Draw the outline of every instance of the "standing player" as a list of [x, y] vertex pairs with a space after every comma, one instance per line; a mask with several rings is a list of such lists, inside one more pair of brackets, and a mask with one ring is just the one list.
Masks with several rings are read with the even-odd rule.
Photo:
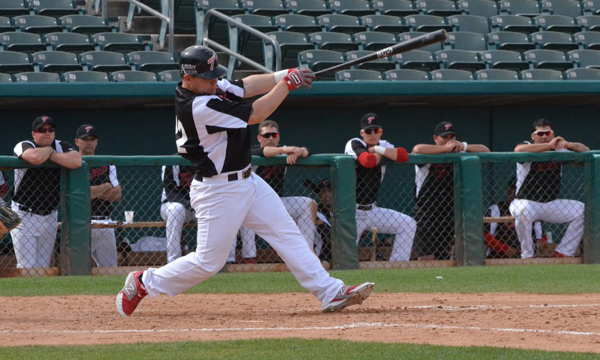
[[[37, 167], [18, 169], [14, 170], [15, 183], [12, 198], [12, 208], [21, 218], [21, 224], [11, 231], [12, 239], [17, 260], [17, 268], [49, 267], [54, 247], [57, 231], [57, 209], [60, 202], [60, 167]], [[81, 167], [82, 162], [81, 157], [72, 144], [55, 139], [56, 126], [52, 118], [45, 116], [38, 116], [32, 124], [32, 133], [33, 140], [20, 141], [14, 148], [14, 155], [33, 165], [41, 165], [48, 160], [68, 169], [75, 169]]]
[[[130, 273], [116, 299], [118, 312], [123, 316], [130, 316], [144, 296], [156, 297], [163, 292], [172, 297], [202, 282], [217, 273], [225, 264], [237, 231], [241, 225], [253, 230], [270, 244], [285, 262], [300, 284], [319, 299], [325, 312], [339, 311], [348, 306], [360, 303], [370, 295], [374, 283], [367, 282], [351, 287], [345, 286], [341, 280], [330, 277], [309, 247], [278, 196], [262, 179], [251, 172], [251, 133], [247, 126], [262, 122], [275, 110], [293, 89], [310, 88], [315, 75], [311, 70], [299, 68], [279, 71], [273, 74], [252, 75], [242, 80], [217, 80], [226, 73], [226, 68], [220, 66], [215, 51], [197, 44], [184, 50], [179, 57], [180, 72], [183, 80], [176, 87], [176, 143], [180, 154], [193, 163], [196, 171], [190, 190], [191, 204], [195, 211], [198, 224], [197, 250], [160, 268]], [[241, 99], [267, 93], [252, 103], [244, 103]]]
[[[561, 187], [562, 171], [562, 163], [549, 161], [547, 162], [533, 162], [517, 163], [517, 190], [516, 199], [510, 204], [510, 212], [515, 218], [515, 225], [521, 246], [521, 258], [532, 258], [535, 254], [532, 235], [532, 224], [537, 221], [543, 221], [551, 223], [570, 223], [559, 245], [555, 248], [554, 257], [572, 257], [575, 253], [583, 236], [584, 214], [584, 203], [574, 200], [558, 199]], [[533, 122], [531, 138], [533, 143], [526, 141], [516, 146], [515, 152], [575, 151], [576, 152], [589, 151], [588, 147], [580, 143], [569, 142], [559, 136], [555, 137], [551, 122], [544, 119], [540, 119]]]
[[[117, 178], [117, 171], [114, 165], [109, 166], [98, 166], [89, 168], [92, 220], [92, 224], [110, 224], [113, 207], [112, 202], [117, 202], [122, 200], [122, 190]], [[92, 256], [99, 267], [117, 267], [117, 252], [115, 232], [113, 228], [91, 229], [91, 246]], [[98, 145], [99, 140], [97, 131], [94, 126], [85, 124], [79, 127], [76, 132], [75, 142], [79, 149], [79, 153], [83, 156], [93, 156]]]
[[399, 162], [405, 162], [409, 159], [405, 149], [401, 147], [396, 148], [390, 143], [381, 139], [383, 132], [378, 115], [369, 112], [361, 118], [360, 124], [361, 128], [360, 135], [362, 139], [354, 138], [347, 142], [345, 149], [345, 154], [353, 156], [356, 160], [356, 202], [357, 246], [362, 232], [374, 226], [382, 233], [396, 234], [389, 261], [409, 261], [416, 227], [415, 219], [394, 210], [377, 207], [375, 203], [386, 171], [386, 166], [378, 165], [383, 157]]

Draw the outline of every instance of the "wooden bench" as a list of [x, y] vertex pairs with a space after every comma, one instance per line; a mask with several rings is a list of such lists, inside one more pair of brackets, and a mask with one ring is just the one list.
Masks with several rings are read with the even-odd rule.
[[515, 220], [513, 216], [504, 216], [500, 217], [485, 217], [484, 216], [483, 221], [485, 224], [490, 223], [503, 223], [514, 222]]

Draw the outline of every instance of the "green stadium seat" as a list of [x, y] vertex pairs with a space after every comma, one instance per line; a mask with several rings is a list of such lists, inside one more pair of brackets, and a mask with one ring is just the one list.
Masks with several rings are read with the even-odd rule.
[[[236, 27], [229, 27], [229, 39], [230, 49], [235, 52], [242, 54], [246, 57], [261, 64], [265, 62], [264, 55], [264, 46], [262, 38], [253, 35], [249, 32]], [[235, 15], [232, 17], [244, 24], [252, 27], [256, 30], [265, 33], [277, 31], [277, 27], [273, 25], [271, 18], [267, 16], [250, 14], [248, 15]], [[228, 68], [233, 69], [241, 64], [236, 58], [230, 56]]]
[[111, 72], [123, 70], [130, 70], [133, 68], [127, 63], [125, 54], [115, 52], [103, 51], [89, 51], [79, 55], [79, 62], [91, 71], [102, 72]]
[[0, 45], [7, 51], [23, 52], [29, 54], [40, 51], [43, 51], [47, 49], [42, 39], [41, 35], [37, 34], [16, 32], [6, 32], [4, 33], [0, 33]]
[[157, 80], [156, 74], [152, 72], [140, 71], [124, 70], [122, 71], [118, 71], [110, 73], [110, 77], [111, 81], [116, 82], [156, 82]]
[[540, 27], [540, 30], [547, 31], [553, 31], [570, 33], [574, 33], [579, 32], [582, 30], [581, 26], [577, 25], [574, 18], [560, 15], [541, 15], [534, 18], [533, 19], [534, 24]]
[[334, 32], [339, 32], [344, 33], [353, 34], [357, 32], [361, 32], [366, 30], [366, 28], [360, 24], [359, 18], [355, 16], [346, 15], [342, 14], [327, 14], [316, 17], [317, 23], [327, 31]]
[[31, 13], [23, 0], [0, 0], [0, 16], [8, 16], [12, 17], [22, 15], [27, 15]]
[[419, 11], [420, 13], [428, 15], [441, 16], [443, 17], [461, 14], [461, 11], [456, 9], [455, 1], [441, 0], [418, 0], [414, 2], [415, 9]]
[[574, 50], [567, 52], [568, 60], [574, 63], [577, 67], [582, 68], [596, 68], [600, 69], [600, 51], [583, 49], [578, 50]]
[[181, 80], [181, 76], [179, 70], [166, 70], [158, 73], [158, 81], [165, 82], [180, 82]]
[[439, 16], [427, 15], [409, 15], [404, 18], [405, 24], [409, 26], [413, 32], [430, 32], [441, 29], [445, 29], [448, 32], [452, 30], [452, 26], [447, 24], [446, 23], [444, 18]]
[[523, 60], [521, 53], [513, 51], [503, 50], [488, 50], [486, 51], [480, 52], [480, 60], [485, 63], [488, 68], [493, 69], [502, 69], [506, 70], [519, 71], [529, 69], [530, 67], [529, 63], [524, 61]]
[[15, 29], [12, 24], [12, 22], [10, 18], [4, 16], [0, 16], [0, 33], [7, 32], [11, 32], [15, 31]]
[[35, 15], [41, 15], [54, 17], [58, 17], [66, 15], [76, 14], [80, 13], [75, 4], [73, 0], [32, 0], [28, 2], [29, 4], [29, 8], [34, 11]]
[[71, 71], [63, 73], [63, 81], [66, 82], [109, 82], [108, 74], [103, 72], [89, 71]]
[[[388, 58], [383, 58], [381, 59], [373, 60], [368, 62], [356, 65], [354, 68], [359, 69], [373, 70], [381, 72], [386, 72], [384, 71], [395, 69], [396, 67], [395, 63], [388, 60]], [[374, 51], [358, 50], [344, 53], [344, 57], [346, 61], [352, 61], [373, 53]]]
[[373, 9], [377, 9], [383, 15], [397, 16], [402, 17], [410, 15], [416, 15], [420, 12], [415, 9], [412, 1], [406, 0], [373, 0], [372, 3]]
[[134, 66], [137, 70], [142, 71], [156, 72], [166, 70], [179, 69], [179, 65], [175, 60], [173, 54], [167, 52], [151, 51], [135, 51], [127, 54], [127, 59], [129, 64]]
[[448, 36], [443, 45], [447, 48], [460, 50], [479, 51], [483, 51], [487, 50], [487, 44], [486, 39], [484, 34], [478, 33], [473, 33], [464, 31], [448, 32]]
[[38, 83], [36, 82], [47, 83], [55, 83], [61, 82], [61, 78], [58, 73], [36, 72], [23, 72], [14, 75], [15, 82], [29, 82], [29, 83], [33, 82]]
[[531, 43], [527, 34], [515, 32], [505, 31], [501, 31], [499, 32], [492, 32], [487, 35], [488, 49], [509, 50], [519, 51], [521, 52], [535, 49], [535, 45]]
[[[344, 55], [340, 52], [329, 50], [309, 50], [298, 53], [298, 63], [303, 67], [307, 67], [316, 72], [320, 70], [340, 64], [344, 62]], [[334, 80], [334, 74], [327, 74], [319, 78], [322, 80]]]
[[375, 10], [371, 8], [371, 3], [366, 0], [329, 0], [329, 8], [336, 13], [359, 17], [367, 15], [375, 14]]
[[307, 35], [308, 41], [312, 43], [319, 49], [340, 51], [343, 52], [358, 50], [358, 45], [352, 41], [352, 36], [348, 34], [343, 33], [321, 32], [315, 32]]
[[8, 74], [0, 73], [0, 83], [13, 82], [13, 79], [12, 75]]
[[75, 33], [56, 32], [44, 35], [45, 41], [46, 44], [51, 46], [52, 50], [70, 52], [78, 54], [88, 51], [92, 51], [96, 48], [94, 46], [90, 41], [89, 36], [81, 34]]
[[396, 16], [384, 15], [368, 15], [361, 18], [362, 25], [366, 27], [369, 31], [375, 31], [393, 33], [400, 33], [409, 31], [411, 29], [403, 23], [402, 18]]
[[393, 34], [381, 32], [361, 32], [353, 34], [352, 36], [355, 43], [359, 44], [361, 50], [379, 50], [397, 44], [396, 36]]
[[441, 69], [439, 70], [435, 70], [430, 72], [430, 76], [431, 80], [436, 81], [468, 81], [473, 80], [473, 74], [468, 71], [452, 69]]
[[[318, 25], [314, 17], [304, 15], [294, 14], [284, 14], [273, 17], [273, 21], [274, 25], [278, 27], [282, 31], [289, 31], [305, 33], [310, 33], [320, 31], [323, 29]], [[333, 16], [331, 15], [321, 15], [324, 16]]]
[[104, 51], [115, 52], [126, 54], [135, 51], [141, 51], [146, 50], [150, 47], [145, 43], [143, 41], [139, 35], [122, 33], [106, 32], [94, 34], [91, 37], [93, 44], [99, 49]]
[[580, 26], [583, 31], [600, 31], [600, 16], [585, 15], [576, 18], [576, 23]]
[[[224, 14], [231, 17], [234, 17], [245, 13], [237, 0], [196, 0], [196, 23], [197, 43], [203, 39], [205, 13], [213, 8]], [[208, 25], [209, 38], [221, 44], [226, 46], [229, 38], [229, 27], [226, 22], [214, 16], [212, 16]], [[270, 18], [267, 17], [269, 20], [270, 25], [272, 25]], [[257, 17], [261, 15], [253, 15]]]
[[499, 9], [499, 14], [513, 15], [531, 17], [539, 16], [541, 13], [540, 6], [538, 1], [532, 0], [503, 0], [498, 2]]
[[485, 68], [485, 64], [479, 61], [478, 54], [474, 51], [458, 50], [454, 50], [442, 50], [435, 53], [436, 60], [442, 64], [444, 69], [453, 69], [470, 71], [472, 72], [483, 69]]
[[53, 17], [38, 15], [21, 15], [13, 18], [13, 22], [16, 28], [17, 28], [24, 32], [43, 34], [54, 32], [59, 32], [63, 30], [58, 24], [57, 19]]
[[[410, 40], [419, 36], [424, 35], [427, 33], [425, 32], [406, 32], [408, 33], [404, 33], [398, 34], [398, 41], [401, 42]], [[418, 50], [421, 50], [433, 52], [444, 49], [443, 48], [443, 46], [441, 42], [431, 44], [421, 48]]]
[[422, 50], [413, 50], [411, 51], [397, 54], [390, 57], [390, 60], [396, 63], [402, 69], [411, 69], [425, 71], [429, 71], [436, 70], [440, 68], [440, 63], [434, 60], [433, 54], [431, 52]]
[[447, 18], [448, 24], [452, 26], [454, 31], [463, 31], [483, 34], [487, 34], [489, 31], [489, 23], [488, 18], [474, 15], [454, 15]]
[[580, 3], [582, 3], [582, 14], [585, 15], [599, 15], [600, 13], [600, 0], [584, 0]]
[[327, 6], [327, 2], [322, 0], [284, 0], [285, 6], [287, 10], [297, 14], [305, 15], [314, 17], [326, 14], [330, 14], [333, 12]]
[[241, 0], [241, 6], [247, 13], [252, 14], [268, 16], [274, 16], [288, 13], [288, 11], [284, 8], [282, 0]]
[[22, 72], [33, 72], [34, 68], [31, 62], [30, 58], [28, 54], [10, 51], [0, 51], [0, 72], [3, 73], [14, 74]]
[[523, 33], [527, 34], [539, 31], [539, 27], [533, 24], [531, 19], [527, 17], [523, 16], [511, 15], [499, 15], [490, 17], [490, 22], [492, 31], [507, 31], [512, 32]]
[[583, 15], [580, 1], [566, 0], [545, 0], [541, 1], [540, 0], [541, 10], [544, 13], [555, 15], [560, 15], [574, 18]]
[[[298, 67], [298, 53], [302, 51], [314, 49], [315, 48], [313, 44], [308, 42], [306, 34], [301, 33], [289, 32], [270, 32], [265, 34], [278, 41], [282, 60], [281, 65], [283, 69]], [[271, 70], [275, 70], [275, 51], [270, 43], [264, 42], [264, 49], [266, 63]]]
[[98, 34], [96, 33], [112, 32], [112, 28], [108, 24], [107, 20], [101, 17], [96, 16], [82, 15], [65, 15], [60, 18], [60, 23], [63, 28], [69, 32], [78, 33], [89, 35]]
[[519, 80], [518, 74], [516, 71], [499, 69], [483, 69], [475, 72], [475, 79], [483, 81], [510, 81]]
[[541, 32], [532, 33], [530, 36], [531, 42], [535, 44], [538, 48], [550, 50], [556, 50], [565, 52], [568, 51], [578, 49], [579, 45], [573, 41], [571, 34], [558, 32], [548, 31], [539, 31]]
[[79, 62], [78, 56], [72, 53], [57, 51], [42, 51], [31, 54], [32, 63], [38, 67], [41, 72], [62, 72], [83, 70], [82, 66]]
[[529, 62], [534, 68], [539, 69], [551, 69], [563, 71], [574, 67], [572, 62], [567, 61], [565, 54], [561, 51], [538, 49], [523, 52], [523, 57], [525, 61]]
[[520, 76], [521, 80], [534, 81], [551, 81], [564, 80], [563, 75], [561, 71], [546, 69], [530, 69], [521, 71]]
[[424, 71], [409, 69], [395, 69], [393, 70], [389, 70], [384, 73], [384, 79], [388, 81], [428, 81], [429, 79], [428, 73]]
[[458, 0], [456, 4], [457, 9], [461, 11], [463, 14], [481, 16], [481, 17], [490, 18], [493, 16], [498, 15], [498, 7], [496, 1], [482, 0]]
[[600, 70], [596, 69], [586, 68], [578, 68], [574, 69], [570, 69], [564, 72], [565, 80], [600, 80]]
[[580, 46], [585, 49], [594, 50], [600, 50], [600, 32], [592, 31], [584, 31], [575, 34], [573, 36], [576, 43]]
[[383, 80], [382, 74], [378, 71], [359, 69], [348, 69], [346, 70], [342, 70], [335, 73], [336, 81], [378, 81]]

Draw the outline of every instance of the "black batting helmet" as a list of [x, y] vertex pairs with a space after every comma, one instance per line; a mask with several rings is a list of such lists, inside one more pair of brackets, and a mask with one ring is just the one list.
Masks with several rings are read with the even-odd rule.
[[187, 48], [180, 54], [179, 60], [180, 74], [183, 78], [184, 75], [189, 75], [206, 79], [213, 79], [218, 78], [226, 74], [227, 70], [224, 66], [219, 65], [216, 53], [211, 49], [207, 47], [199, 45], [195, 45]]

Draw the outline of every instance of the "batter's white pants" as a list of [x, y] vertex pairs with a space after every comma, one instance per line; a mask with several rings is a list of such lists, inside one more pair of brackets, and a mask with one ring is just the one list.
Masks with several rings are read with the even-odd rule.
[[[316, 226], [311, 216], [311, 205], [315, 201], [307, 197], [282, 197], [281, 200], [287, 212], [297, 224], [299, 230], [311, 249], [313, 249], [315, 245]], [[241, 227], [242, 255], [245, 258], [252, 258], [256, 257], [256, 251], [255, 232], [245, 227]]]
[[17, 261], [17, 268], [29, 268], [50, 267], [51, 258], [53, 253], [57, 232], [57, 210], [48, 215], [42, 216], [19, 210], [18, 204], [13, 202], [12, 209], [21, 217], [21, 224], [10, 232]]
[[[117, 252], [115, 232], [113, 228], [104, 228], [102, 229], [91, 229], [91, 252], [94, 259], [99, 267], [117, 267]], [[108, 224], [112, 222], [109, 220], [92, 220], [92, 224], [100, 223], [101, 224]]]
[[583, 236], [584, 224], [584, 203], [575, 200], [559, 199], [545, 203], [522, 199], [514, 199], [509, 208], [511, 213], [515, 218], [515, 226], [521, 246], [521, 258], [532, 258], [535, 254], [532, 236], [532, 224], [537, 221], [543, 221], [551, 223], [569, 223], [566, 231], [555, 251], [567, 256], [573, 256], [575, 253]]
[[186, 208], [183, 204], [175, 202], [166, 202], [161, 205], [161, 217], [166, 223], [167, 247], [167, 259], [169, 263], [182, 256], [181, 240], [181, 236], [184, 224], [195, 219], [194, 212]]
[[392, 250], [389, 261], [409, 261], [416, 231], [416, 222], [412, 217], [390, 209], [382, 208], [373, 205], [372, 210], [362, 210], [356, 209], [357, 238], [356, 243], [358, 245], [362, 232], [371, 229], [371, 227], [377, 227], [378, 233], [391, 234], [395, 234]]
[[[172, 297], [200, 283], [214, 275], [224, 266], [238, 230], [242, 225], [254, 231], [269, 243], [283, 260], [301, 285], [320, 300], [323, 306], [328, 305], [343, 285], [342, 281], [329, 276], [322, 266], [318, 258], [309, 248], [298, 228], [286, 210], [280, 198], [266, 182], [253, 173], [246, 179], [228, 182], [226, 173], [201, 181], [193, 180], [190, 191], [191, 203], [196, 212], [198, 225], [197, 250], [158, 269], [152, 268], [145, 271], [142, 280], [152, 298], [164, 293]], [[238, 178], [242, 178], [242, 171], [238, 171]]]

